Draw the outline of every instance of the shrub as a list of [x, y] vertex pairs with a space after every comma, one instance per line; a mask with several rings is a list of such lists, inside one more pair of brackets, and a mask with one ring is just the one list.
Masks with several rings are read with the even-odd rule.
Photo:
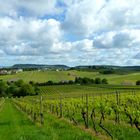
[[137, 82], [136, 80], [136, 85], [140, 85], [140, 80], [138, 80]]

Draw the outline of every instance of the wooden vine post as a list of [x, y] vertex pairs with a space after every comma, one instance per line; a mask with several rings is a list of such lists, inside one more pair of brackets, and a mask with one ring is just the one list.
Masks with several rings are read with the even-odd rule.
[[35, 123], [37, 119], [37, 115], [35, 109], [36, 104], [34, 99], [33, 101], [34, 109], [33, 119]]
[[135, 90], [133, 88], [132, 93], [133, 97], [135, 94]]
[[43, 108], [43, 106], [42, 95], [40, 98], [40, 122], [42, 126], [44, 123]]
[[32, 98], [32, 103], [33, 107], [32, 105], [32, 110], [31, 117], [33, 121], [34, 119], [34, 100]]
[[62, 102], [62, 97], [60, 95], [60, 117], [61, 119], [63, 115]]
[[[120, 104], [120, 102], [119, 93], [120, 92], [116, 91], [116, 101], [118, 108]], [[117, 115], [116, 118], [117, 116], [116, 120], [118, 124], [120, 121], [119, 111], [118, 113], [117, 111]]]
[[84, 95], [82, 93], [82, 104], [84, 100]]
[[88, 99], [88, 94], [86, 94], [86, 108], [87, 120], [86, 119], [87, 123], [86, 129], [87, 128], [89, 128], [89, 112]]

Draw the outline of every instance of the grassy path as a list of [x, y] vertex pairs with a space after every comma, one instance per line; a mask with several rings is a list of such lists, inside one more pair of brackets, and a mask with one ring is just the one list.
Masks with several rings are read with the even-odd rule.
[[94, 138], [90, 135], [79, 129], [66, 123], [61, 120], [56, 119], [51, 116], [45, 116], [45, 126], [43, 127], [42, 128], [35, 125], [28, 119], [26, 115], [17, 110], [14, 106], [10, 101], [11, 100], [6, 100], [5, 105], [4, 105], [2, 110], [0, 113], [0, 140], [92, 140], [96, 139]]

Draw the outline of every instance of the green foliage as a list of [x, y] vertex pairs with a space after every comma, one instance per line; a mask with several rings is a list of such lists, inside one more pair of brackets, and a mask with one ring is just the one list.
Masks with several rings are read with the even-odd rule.
[[[47, 140], [77, 140], [96, 140], [96, 138], [90, 134], [89, 134], [78, 128], [74, 127], [68, 123], [62, 120], [60, 120], [57, 118], [46, 113], [45, 116], [46, 123], [45, 123], [43, 127], [38, 127], [28, 118], [27, 114], [24, 113], [19, 111], [13, 104], [9, 99], [6, 99], [4, 106], [0, 113], [0, 139], [3, 140]], [[32, 106], [31, 105], [27, 107], [28, 109]]]
[[[88, 101], [85, 95], [81, 98], [82, 97], [76, 98], [62, 98], [61, 102], [59, 97], [54, 99], [44, 98], [43, 102], [44, 108], [48, 115], [48, 112], [59, 117], [60, 115], [61, 110], [62, 109], [64, 119], [69, 119], [76, 125], [80, 124], [85, 125], [87, 125], [87, 117], [89, 117], [88, 122], [89, 122], [88, 126], [91, 128], [93, 127], [93, 123], [91, 123], [91, 114], [94, 110], [94, 112], [92, 115], [92, 122], [94, 119], [94, 126], [99, 133], [98, 134], [102, 133], [103, 134], [108, 132], [108, 134], [110, 133], [114, 138], [115, 139], [126, 139], [126, 138], [130, 140], [132, 138], [136, 139], [136, 140], [140, 138], [139, 132], [136, 130], [139, 129], [140, 119], [140, 107], [139, 109], [140, 101], [140, 95], [127, 93], [128, 94], [121, 94], [123, 95], [118, 94], [118, 98], [116, 98], [116, 94], [105, 95], [99, 96], [88, 96]], [[18, 106], [26, 107], [27, 113], [32, 107], [32, 98], [28, 97], [18, 99], [14, 100], [20, 105]], [[38, 113], [40, 108], [39, 103], [40, 102], [38, 97], [35, 97], [37, 98], [33, 98], [37, 101], [35, 103], [36, 105], [34, 110], [37, 114]], [[132, 119], [132, 125], [136, 125], [136, 127], [128, 127], [130, 116]], [[134, 132], [132, 133], [127, 133], [127, 130], [132, 131]], [[61, 109], [60, 110], [60, 103], [62, 108]], [[123, 134], [119, 135], [123, 132]], [[125, 131], [122, 130], [125, 129]]]
[[95, 78], [95, 80], [90, 78], [84, 77], [85, 78], [80, 77], [76, 77], [75, 79], [75, 83], [82, 84], [108, 84], [108, 83], [107, 79], [103, 78], [105, 79], [98, 78]]
[[45, 83], [48, 85], [53, 85], [54, 84], [53, 81], [49, 80], [49, 81]]
[[100, 78], [95, 78], [95, 84], [101, 84], [102, 82]]
[[19, 98], [19, 95], [20, 87], [19, 87], [15, 84], [11, 84], [7, 89], [7, 96], [11, 97], [14, 96], [18, 96]]
[[29, 83], [31, 84], [24, 83], [23, 80], [18, 80], [18, 81], [10, 83], [9, 81], [8, 84], [6, 82], [2, 81], [0, 81], [0, 94], [1, 98], [3, 96], [13, 97], [11, 96], [16, 97], [31, 95], [35, 95], [39, 94], [39, 89], [36, 85]]
[[105, 79], [102, 79], [102, 84], [108, 84], [108, 83], [107, 79], [103, 78]]
[[15, 83], [14, 84], [19, 87], [22, 87], [20, 86], [24, 85], [24, 81], [20, 79], [21, 80], [15, 81]]
[[35, 90], [33, 86], [29, 84], [24, 84], [20, 87], [19, 94], [18, 93], [19, 97], [21, 96], [34, 95], [35, 95]]
[[114, 74], [116, 72], [112, 69], [108, 69], [110, 70], [101, 70], [100, 73], [103, 74]]
[[6, 91], [8, 86], [6, 82], [2, 81], [0, 81], [0, 96], [3, 97], [1, 96], [6, 96]]
[[136, 80], [136, 85], [140, 85], [140, 80], [138, 80], [137, 82]]

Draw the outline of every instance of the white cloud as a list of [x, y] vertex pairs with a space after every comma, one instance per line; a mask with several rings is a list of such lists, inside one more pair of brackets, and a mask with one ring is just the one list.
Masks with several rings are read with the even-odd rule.
[[50, 47], [56, 42], [57, 42], [61, 39], [62, 33], [60, 30], [60, 23], [57, 21], [53, 19], [46, 20], [34, 19], [26, 19], [22, 18], [18, 20], [16, 20], [9, 18], [1, 18], [0, 21], [0, 46], [7, 54], [16, 55], [40, 55], [45, 54], [45, 52], [49, 51]]
[[[65, 20], [64, 25], [63, 24], [65, 30], [67, 30], [71, 33], [78, 35], [87, 37], [91, 35], [92, 35], [93, 31], [98, 29], [100, 25], [99, 21], [98, 20], [98, 13], [103, 6], [104, 6], [105, 2], [105, 0], [86, 0], [82, 1], [78, 1], [78, 2], [73, 4], [69, 6], [67, 11]], [[93, 7], [94, 5], [94, 9]]]
[[24, 9], [28, 11], [26, 12], [28, 12], [34, 15], [34, 14], [37, 15], [42, 15], [40, 16], [52, 14], [57, 14], [62, 11], [60, 10], [62, 9], [57, 8], [57, 0], [21, 0], [18, 2], [18, 6], [23, 7], [21, 8], [26, 8]]
[[82, 0], [69, 6], [67, 11], [65, 20], [64, 25], [64, 29], [78, 36], [87, 37], [93, 36], [93, 34], [95, 34], [110, 30], [115, 30], [129, 28], [139, 27], [140, 19], [138, 18], [140, 13], [140, 1], [134, 0], [113, 0], [108, 1], [104, 0]]
[[16, 17], [21, 15], [30, 16], [38, 16], [51, 15], [49, 14], [53, 15], [56, 15], [62, 12], [62, 9], [61, 8], [57, 6], [57, 2], [59, 1], [55, 0], [7, 0], [3, 1], [1, 0], [0, 2], [0, 6], [1, 12], [0, 10], [0, 15], [5, 15], [13, 17]]
[[2, 62], [8, 63], [23, 62], [30, 62], [31, 61], [37, 63], [43, 62], [54, 63], [66, 63], [71, 65], [80, 64], [108, 64], [125, 65], [131, 63], [138, 64], [139, 60], [140, 42], [140, 1], [136, 0], [67, 0], [69, 1], [57, 0], [29, 0], [31, 1], [23, 0], [5, 0], [4, 2], [0, 0], [0, 55], [0, 59], [6, 58], [8, 59]]
[[91, 52], [92, 52], [94, 48], [93, 47], [93, 40], [85, 39], [82, 40], [73, 42], [72, 45], [73, 47], [74, 45], [76, 49], [80, 51]]
[[134, 50], [134, 48], [138, 48], [140, 43], [140, 30], [138, 29], [127, 29], [123, 30], [117, 31], [112, 31], [105, 33], [104, 33], [99, 36], [95, 37], [93, 43], [95, 47], [100, 48], [105, 48], [103, 49], [112, 48], [126, 48], [130, 49], [131, 46]]

